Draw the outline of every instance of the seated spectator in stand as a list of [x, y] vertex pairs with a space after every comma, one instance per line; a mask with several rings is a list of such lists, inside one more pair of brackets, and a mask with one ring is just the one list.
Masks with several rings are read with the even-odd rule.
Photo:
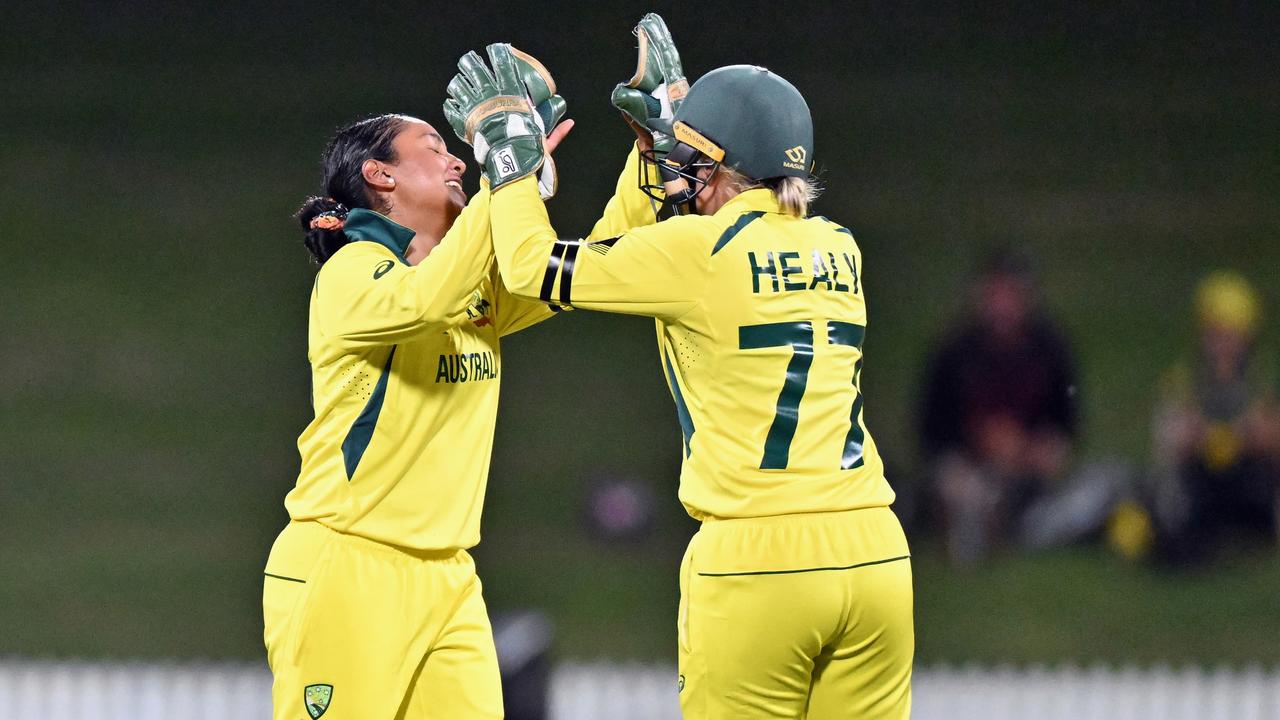
[[1256, 338], [1262, 314], [1257, 293], [1243, 277], [1231, 272], [1217, 272], [1202, 280], [1195, 299], [1200, 338], [1191, 358], [1175, 365], [1163, 376], [1154, 419], [1153, 496], [1159, 556], [1170, 562], [1191, 562], [1209, 557], [1226, 542], [1247, 534], [1273, 541], [1277, 538], [1277, 480], [1280, 475], [1280, 419], [1276, 399], [1276, 367], [1271, 356], [1259, 349]]
[[932, 489], [945, 531], [948, 554], [959, 564], [974, 563], [1018, 535], [1022, 514], [1057, 482], [1069, 467], [1077, 432], [1074, 367], [1063, 334], [1042, 310], [1029, 262], [1016, 252], [995, 253], [983, 266], [972, 290], [972, 312], [938, 348], [928, 367], [921, 421], [924, 450], [932, 475]]

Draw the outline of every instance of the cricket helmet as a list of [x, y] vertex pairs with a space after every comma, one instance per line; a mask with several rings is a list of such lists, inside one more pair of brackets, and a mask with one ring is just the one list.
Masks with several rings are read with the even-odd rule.
[[791, 83], [763, 67], [746, 65], [732, 65], [708, 72], [694, 84], [673, 119], [672, 134], [681, 142], [753, 179], [764, 179], [782, 176], [808, 177], [813, 166], [813, 128], [810, 110], [802, 95]]
[[682, 177], [690, 186], [687, 192], [666, 199], [669, 204], [686, 204], [691, 202], [707, 183], [696, 176], [699, 168], [727, 166], [755, 181], [785, 176], [809, 177], [813, 168], [813, 130], [811, 113], [802, 95], [791, 83], [763, 67], [747, 65], [732, 65], [713, 70], [696, 81], [676, 112], [669, 128], [658, 128], [676, 138], [677, 143], [667, 156], [658, 160], [666, 180]]

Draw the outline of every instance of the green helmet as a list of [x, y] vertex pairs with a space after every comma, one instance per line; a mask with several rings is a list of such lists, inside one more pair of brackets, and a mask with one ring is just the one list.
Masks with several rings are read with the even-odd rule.
[[677, 140], [697, 148], [701, 153], [753, 179], [763, 179], [784, 176], [808, 177], [813, 167], [813, 131], [810, 110], [802, 95], [791, 83], [763, 67], [746, 65], [732, 65], [713, 70], [696, 81], [673, 118], [673, 134]]

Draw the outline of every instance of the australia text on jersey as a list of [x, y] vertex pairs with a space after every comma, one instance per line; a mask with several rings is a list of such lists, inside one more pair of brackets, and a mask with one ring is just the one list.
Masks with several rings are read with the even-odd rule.
[[440, 354], [437, 372], [435, 383], [460, 383], [472, 381], [490, 380], [497, 378], [498, 367], [491, 351], [457, 354]]

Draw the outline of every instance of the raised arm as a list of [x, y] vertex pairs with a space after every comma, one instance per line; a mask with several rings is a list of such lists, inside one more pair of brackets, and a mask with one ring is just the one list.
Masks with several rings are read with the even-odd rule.
[[643, 161], [638, 147], [633, 146], [627, 157], [623, 168], [616, 181], [614, 193], [607, 203], [601, 216], [595, 224], [586, 239], [590, 241], [602, 240], [618, 236], [630, 230], [655, 223], [654, 201], [639, 188], [639, 180]]
[[[460, 62], [461, 73], [450, 83], [446, 114], [457, 133], [477, 150], [477, 157], [492, 185], [491, 216], [494, 249], [503, 282], [512, 294], [558, 304], [663, 317], [677, 317], [692, 308], [705, 279], [711, 241], [703, 235], [714, 227], [709, 219], [696, 216], [680, 217], [597, 242], [559, 241], [548, 219], [535, 175], [545, 163], [544, 137], [536, 121], [537, 97], [510, 45], [489, 45], [490, 70], [475, 53], [467, 53]], [[623, 199], [617, 218], [637, 211]], [[623, 223], [607, 220], [600, 230], [607, 232]], [[582, 291], [574, 296], [575, 276]], [[550, 84], [539, 80], [537, 91]]]
[[709, 218], [690, 216], [674, 218], [599, 241], [558, 240], [533, 181], [520, 180], [492, 196], [491, 215], [494, 251], [503, 280], [512, 294], [564, 306], [674, 319], [695, 306], [706, 280], [706, 270], [714, 228]]
[[[314, 291], [317, 327], [324, 335], [341, 339], [345, 345], [354, 347], [395, 343], [462, 320], [471, 295], [492, 267], [493, 255], [489, 239], [490, 192], [483, 187], [470, 201], [437, 246], [417, 266], [409, 266], [392, 250], [372, 240], [349, 243], [325, 263], [318, 275]], [[367, 222], [392, 222], [371, 212]], [[370, 211], [352, 211], [352, 216]]]
[[[635, 228], [653, 224], [656, 220], [649, 198], [638, 187], [637, 178], [642, 160], [637, 148], [633, 147], [617, 180], [614, 194], [607, 203], [600, 218], [593, 227], [586, 241], [610, 240]], [[503, 281], [499, 280], [496, 313], [500, 334], [506, 335], [534, 325], [555, 315], [563, 307], [558, 304], [549, 304], [536, 297], [522, 297], [511, 293]]]

